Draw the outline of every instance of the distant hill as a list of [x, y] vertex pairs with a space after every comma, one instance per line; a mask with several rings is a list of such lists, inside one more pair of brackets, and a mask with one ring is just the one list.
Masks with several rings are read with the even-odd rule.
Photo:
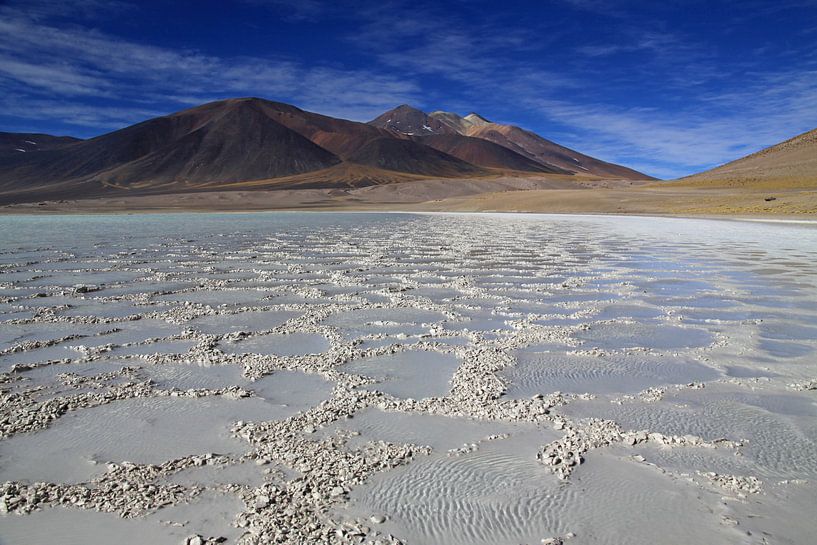
[[[373, 126], [413, 136], [450, 135], [461, 135], [491, 142], [513, 152], [515, 156], [506, 155], [508, 161], [517, 165], [522, 165], [516, 155], [520, 155], [544, 167], [546, 171], [590, 175], [620, 179], [647, 180], [652, 178], [635, 170], [594, 158], [557, 144], [534, 133], [515, 126], [494, 123], [475, 113], [471, 113], [463, 117], [455, 113], [438, 111], [429, 114], [407, 105], [402, 105], [381, 115], [368, 123]], [[483, 156], [485, 152], [462, 151], [460, 158]], [[446, 147], [453, 151], [456, 147], [449, 143]], [[497, 162], [495, 157], [490, 161], [493, 167]], [[529, 166], [521, 170], [530, 170]]]
[[672, 185], [724, 186], [728, 187], [765, 188], [769, 189], [791, 187], [796, 188], [809, 187], [817, 189], [817, 128], [778, 144], [710, 170], [672, 182]]

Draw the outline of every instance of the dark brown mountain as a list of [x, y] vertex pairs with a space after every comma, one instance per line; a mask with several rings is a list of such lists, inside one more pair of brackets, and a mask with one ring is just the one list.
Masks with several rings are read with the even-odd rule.
[[291, 105], [258, 99], [257, 103], [264, 113], [279, 123], [302, 135], [314, 143], [330, 151], [342, 159], [346, 159], [370, 141], [378, 138], [387, 137], [408, 139], [407, 137], [362, 123], [330, 117], [315, 113], [305, 111]]
[[[49, 144], [34, 152], [0, 153], [0, 202], [99, 196], [125, 191], [132, 194], [211, 190], [259, 180], [262, 186], [281, 185], [276, 180], [301, 186], [315, 187], [314, 183], [327, 187], [401, 182], [414, 177], [479, 176], [487, 174], [483, 169], [393, 131], [304, 111], [291, 105], [254, 98], [219, 101], [148, 121], [84, 141], [47, 136], [39, 139]], [[15, 146], [28, 135], [11, 135], [5, 141]], [[320, 171], [313, 184], [298, 176]], [[345, 162], [355, 167], [338, 170], [331, 169]]]
[[487, 140], [455, 134], [439, 134], [420, 137], [415, 137], [416, 141], [477, 166], [499, 169], [529, 172], [566, 174], [572, 174], [569, 171], [540, 163], [507, 148]]
[[[534, 133], [515, 126], [493, 123], [474, 112], [463, 117], [451, 112], [438, 111], [428, 114], [405, 105], [388, 111], [368, 124], [410, 135], [441, 135], [458, 134], [492, 142], [544, 166], [551, 172], [559, 172], [615, 178], [646, 180], [652, 178], [644, 174], [622, 166], [606, 162], [580, 153], [550, 141]], [[474, 151], [458, 155], [451, 152], [455, 149], [452, 143], [442, 149], [465, 160], [478, 154]], [[497, 162], [491, 161], [494, 167]], [[517, 168], [522, 171], [528, 168]], [[510, 168], [507, 164], [504, 168]]]
[[0, 154], [7, 154], [30, 153], [60, 147], [72, 143], [80, 141], [79, 139], [68, 136], [54, 136], [46, 134], [34, 133], [16, 133], [0, 132]]
[[367, 124], [375, 127], [389, 130], [408, 135], [422, 136], [436, 134], [459, 134], [458, 129], [450, 124], [447, 120], [433, 117], [420, 110], [408, 105], [401, 105], [379, 116]]
[[369, 142], [347, 159], [351, 162], [387, 170], [421, 175], [446, 177], [485, 174], [483, 170], [472, 164], [430, 147], [414, 141], [387, 137], [381, 137]]
[[267, 115], [259, 100], [239, 99], [209, 104], [167, 116], [154, 119], [98, 137], [34, 153], [21, 153], [17, 156], [7, 156], [0, 163], [0, 190], [18, 189], [45, 191], [52, 187], [62, 193], [69, 191], [63, 186], [68, 182], [82, 185], [83, 191], [93, 194], [109, 192], [111, 188], [147, 190], [187, 189], [204, 185], [287, 176], [326, 168], [341, 162], [338, 157]]

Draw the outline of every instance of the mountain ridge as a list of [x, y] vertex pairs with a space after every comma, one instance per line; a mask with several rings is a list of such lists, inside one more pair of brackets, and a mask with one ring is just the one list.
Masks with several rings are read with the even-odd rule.
[[453, 132], [460, 135], [490, 141], [539, 164], [553, 172], [566, 172], [624, 179], [655, 179], [632, 169], [597, 159], [553, 142], [534, 133], [516, 126], [495, 123], [474, 112], [462, 117], [454, 112], [437, 111], [427, 114], [421, 110], [407, 105], [401, 105], [382, 114], [368, 123], [373, 126], [413, 136], [449, 135]]
[[[293, 105], [248, 96], [212, 102], [148, 120], [86, 140], [37, 134], [40, 141], [29, 138], [33, 133], [0, 133], [0, 202], [19, 202], [47, 198], [86, 198], [120, 193], [141, 194], [215, 190], [239, 185], [276, 188], [291, 185], [329, 188], [401, 183], [421, 178], [455, 178], [505, 176], [593, 176], [546, 162], [523, 146], [494, 141], [482, 132], [501, 127], [474, 113], [463, 117], [447, 112], [425, 113], [405, 104], [378, 117], [378, 123], [361, 123], [303, 110]], [[36, 143], [21, 151], [10, 147], [26, 140]], [[629, 171], [633, 179], [647, 179], [646, 175]], [[413, 134], [419, 126], [424, 134]]]

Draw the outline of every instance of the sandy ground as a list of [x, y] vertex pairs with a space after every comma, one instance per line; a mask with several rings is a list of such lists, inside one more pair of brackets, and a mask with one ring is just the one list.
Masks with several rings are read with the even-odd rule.
[[444, 211], [501, 211], [563, 213], [590, 213], [639, 215], [772, 216], [793, 216], [812, 217], [817, 215], [817, 190], [757, 191], [731, 191], [727, 189], [704, 189], [681, 187], [640, 187], [629, 189], [596, 189], [592, 191], [562, 190], [539, 190], [520, 192], [489, 193], [419, 204], [419, 207]]
[[481, 211], [559, 213], [627, 214], [632, 215], [776, 216], [811, 217], [817, 215], [817, 190], [814, 183], [782, 184], [767, 184], [756, 187], [733, 187], [721, 184], [716, 187], [702, 187], [698, 184], [630, 182], [594, 180], [577, 181], [563, 177], [549, 178], [500, 177], [491, 179], [422, 180], [352, 189], [312, 189], [246, 190], [101, 198], [88, 200], [49, 201], [0, 207], [0, 213], [30, 213], [34, 212], [87, 213], [148, 211], [350, 210]]

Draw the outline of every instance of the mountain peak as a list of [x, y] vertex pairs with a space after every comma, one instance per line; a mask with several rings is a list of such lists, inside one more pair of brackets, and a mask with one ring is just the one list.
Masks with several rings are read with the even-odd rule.
[[423, 111], [409, 105], [404, 104], [382, 114], [368, 123], [370, 125], [408, 135], [421, 136], [435, 134], [454, 134], [458, 132]]
[[420, 110], [420, 109], [408, 104], [402, 104], [390, 111], [394, 112], [402, 112], [421, 113], [424, 115], [426, 115], [424, 111]]
[[430, 114], [430, 117], [438, 120], [460, 134], [467, 135], [469, 131], [475, 127], [483, 126], [492, 123], [483, 117], [473, 112], [464, 117], [452, 112], [436, 111]]
[[487, 119], [476, 112], [472, 112], [467, 115], [463, 118], [475, 126], [479, 126], [493, 123]]
[[393, 109], [388, 111], [369, 122], [370, 125], [412, 136], [425, 136], [435, 134], [458, 134], [465, 135], [470, 129], [490, 124], [490, 121], [478, 114], [473, 112], [464, 117], [458, 114], [439, 110], [428, 114], [410, 105], [403, 104]]

